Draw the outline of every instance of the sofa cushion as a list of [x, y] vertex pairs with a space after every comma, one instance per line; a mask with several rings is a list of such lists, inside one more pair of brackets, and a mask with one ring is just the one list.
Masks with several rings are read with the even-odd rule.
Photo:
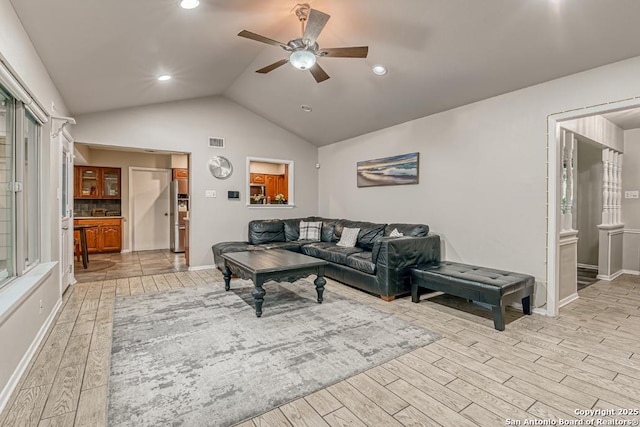
[[299, 218], [294, 219], [286, 219], [282, 220], [284, 228], [285, 238], [287, 242], [299, 240], [299, 227], [301, 219]]
[[347, 257], [347, 266], [351, 267], [360, 271], [371, 274], [376, 274], [376, 264], [372, 262], [372, 252], [366, 251], [353, 254]]
[[344, 248], [346, 247], [338, 247], [335, 243], [327, 242], [315, 242], [302, 246], [301, 251], [304, 254], [339, 264], [347, 265], [347, 256], [364, 251], [360, 248], [354, 247]]
[[273, 220], [254, 220], [249, 222], [248, 229], [248, 239], [250, 243], [255, 245], [272, 242], [285, 242], [284, 223], [280, 220], [275, 219]]
[[253, 250], [260, 250], [265, 249], [263, 250], [274, 249], [284, 249], [297, 252], [301, 252], [300, 246], [300, 240], [295, 242], [271, 242], [258, 245], [255, 245]]
[[405, 236], [416, 237], [420, 237], [427, 236], [429, 232], [429, 226], [422, 224], [410, 224], [397, 223], [393, 224], [388, 224], [385, 226], [384, 233], [384, 237], [390, 236], [391, 232], [396, 229]]
[[321, 241], [326, 242], [336, 242], [339, 240], [334, 237], [334, 232], [336, 224], [339, 220], [333, 219], [322, 219], [322, 224], [323, 222], [321, 233]]

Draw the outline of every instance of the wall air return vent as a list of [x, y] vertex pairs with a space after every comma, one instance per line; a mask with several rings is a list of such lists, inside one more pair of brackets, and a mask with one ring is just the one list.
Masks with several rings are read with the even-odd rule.
[[209, 139], [208, 146], [211, 148], [224, 148], [225, 146], [225, 142], [224, 138], [214, 137], [210, 137]]

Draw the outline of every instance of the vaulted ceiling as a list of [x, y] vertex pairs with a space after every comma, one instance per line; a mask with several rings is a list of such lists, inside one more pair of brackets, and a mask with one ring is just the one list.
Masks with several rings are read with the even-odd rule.
[[[320, 64], [332, 78], [319, 84], [307, 73], [286, 64], [265, 76], [254, 71], [287, 56], [280, 48], [237, 37], [237, 33], [244, 29], [284, 42], [300, 36], [300, 26], [293, 10], [297, 0], [202, 0], [199, 8], [188, 10], [180, 9], [179, 0], [11, 0], [13, 5], [57, 87], [74, 115], [210, 95], [223, 95], [313, 143], [320, 146], [609, 63], [640, 55], [640, 0], [315, 0], [310, 5], [332, 16], [317, 41], [323, 47], [369, 45], [368, 59], [320, 58]], [[373, 64], [383, 64], [390, 70], [386, 76], [375, 76], [370, 69]], [[158, 82], [157, 75], [172, 74], [171, 81]], [[314, 110], [306, 114], [300, 108], [304, 103]]]

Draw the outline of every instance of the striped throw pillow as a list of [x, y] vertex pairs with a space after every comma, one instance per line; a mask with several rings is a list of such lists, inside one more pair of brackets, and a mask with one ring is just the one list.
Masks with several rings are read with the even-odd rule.
[[349, 228], [345, 227], [342, 232], [340, 240], [337, 244], [337, 246], [346, 247], [355, 247], [360, 229], [358, 228]]
[[309, 222], [301, 221], [300, 224], [299, 240], [316, 241], [320, 241], [320, 236], [321, 232], [322, 222]]

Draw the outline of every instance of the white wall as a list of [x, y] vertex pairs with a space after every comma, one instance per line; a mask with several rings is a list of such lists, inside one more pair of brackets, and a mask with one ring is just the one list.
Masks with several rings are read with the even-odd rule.
[[[445, 244], [444, 259], [500, 268], [534, 275], [537, 282], [535, 302], [538, 307], [546, 301], [546, 252], [547, 118], [551, 114], [640, 95], [640, 58], [637, 57], [506, 94], [323, 147], [319, 148], [320, 174], [319, 185], [320, 215], [383, 222], [424, 222], [435, 232], [441, 234]], [[420, 151], [420, 184], [407, 186], [356, 188], [356, 161], [364, 160]]]
[[602, 148], [579, 140], [577, 146], [577, 156], [576, 193], [575, 208], [576, 228], [579, 232], [577, 248], [577, 263], [598, 266], [599, 239], [599, 231], [597, 227], [602, 221], [602, 175], [603, 171], [602, 156]]
[[623, 259], [623, 269], [629, 271], [640, 272], [640, 199], [624, 199], [624, 191], [640, 191], [640, 129], [632, 129], [624, 132], [624, 138], [625, 150], [623, 158], [622, 181], [623, 198], [621, 202], [622, 206], [622, 221], [625, 225]]
[[[57, 266], [51, 274], [22, 299], [8, 310], [0, 314], [0, 342], [2, 346], [0, 353], [0, 411], [12, 385], [12, 381], [29, 360], [24, 358], [30, 347], [36, 345], [39, 334], [43, 329], [60, 299], [59, 285], [60, 277]], [[12, 70], [34, 99], [51, 114], [51, 103], [55, 103], [57, 109], [56, 114], [69, 115], [60, 95], [55, 87], [30, 40], [8, 0], [0, 0], [0, 58]], [[57, 141], [50, 141], [51, 121], [42, 128], [42, 161], [41, 165], [42, 183], [42, 212], [59, 212], [57, 196], [59, 163], [59, 149]], [[59, 243], [59, 215], [44, 215], [41, 230], [42, 242], [41, 261], [58, 261]], [[0, 289], [0, 301], [6, 300], [12, 284]], [[25, 281], [13, 283], [19, 287]], [[43, 307], [40, 311], [40, 300]]]
[[[78, 123], [73, 130], [75, 138], [86, 143], [191, 152], [190, 177], [190, 262], [192, 266], [213, 265], [211, 245], [220, 241], [245, 240], [247, 236], [247, 224], [250, 219], [299, 217], [317, 214], [318, 203], [317, 163], [317, 148], [309, 143], [223, 97], [209, 97], [196, 99], [85, 115], [76, 117]], [[295, 164], [295, 194], [296, 208], [270, 206], [261, 208], [247, 208], [246, 203], [246, 156], [293, 160]], [[223, 155], [231, 161], [234, 171], [229, 179], [221, 180], [211, 177], [207, 164], [210, 158], [217, 155]], [[208, 148], [208, 138], [214, 135], [225, 138], [225, 149]], [[240, 191], [241, 200], [227, 200], [227, 190]], [[217, 198], [204, 198], [205, 190], [217, 190]]]
[[168, 154], [144, 153], [119, 151], [98, 149], [92, 149], [90, 152], [90, 166], [113, 167], [121, 168], [121, 213], [123, 217], [123, 236], [122, 247], [124, 251], [130, 250], [129, 243], [129, 229], [130, 225], [129, 210], [130, 205], [129, 192], [129, 167], [133, 166], [150, 168], [167, 169], [171, 169], [172, 155]]

